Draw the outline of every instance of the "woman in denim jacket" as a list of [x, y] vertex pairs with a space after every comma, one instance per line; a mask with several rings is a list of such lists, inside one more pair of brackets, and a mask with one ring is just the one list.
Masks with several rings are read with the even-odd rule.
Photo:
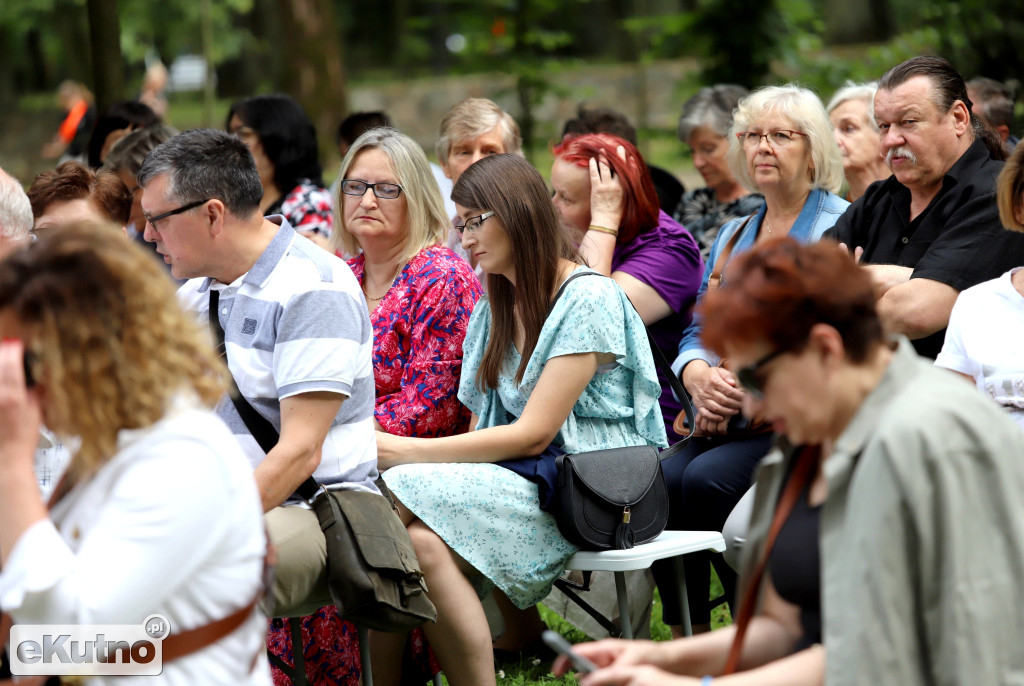
[[[787, 235], [803, 243], [816, 242], [850, 204], [836, 195], [844, 180], [842, 162], [827, 115], [819, 98], [809, 90], [792, 85], [761, 88], [740, 101], [733, 120], [728, 157], [733, 173], [745, 186], [765, 196], [765, 203], [756, 214], [732, 221], [721, 228], [706, 263], [697, 303], [710, 288], [717, 288], [730, 258], [764, 241]], [[692, 398], [696, 414], [696, 437], [685, 450], [663, 462], [671, 503], [669, 528], [681, 530], [721, 530], [729, 513], [751, 484], [755, 464], [769, 451], [772, 428], [740, 430], [742, 391], [733, 374], [721, 366], [721, 359], [700, 344], [701, 322], [696, 316], [683, 335], [673, 367]], [[695, 632], [709, 629], [710, 609], [706, 591], [710, 580], [709, 557], [716, 567], [728, 600], [734, 595], [735, 574], [718, 555], [699, 553], [684, 557], [685, 576], [693, 591], [688, 598]], [[665, 621], [680, 636], [677, 589], [671, 564], [662, 562], [653, 567], [665, 607]]]

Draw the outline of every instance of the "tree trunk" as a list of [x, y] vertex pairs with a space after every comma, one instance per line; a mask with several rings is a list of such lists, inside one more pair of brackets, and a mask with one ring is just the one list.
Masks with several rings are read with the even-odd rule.
[[277, 0], [283, 26], [282, 35], [288, 36], [289, 59], [285, 61], [285, 82], [288, 86], [288, 92], [300, 102], [317, 128], [321, 152], [326, 154], [333, 144], [333, 132], [346, 114], [347, 108], [340, 33], [337, 24], [331, 0]]
[[120, 47], [120, 30], [117, 0], [88, 0], [87, 5], [88, 9], [90, 48], [92, 57], [94, 93], [98, 112], [103, 112], [109, 105], [123, 97], [123, 74], [122, 55]]
[[828, 43], [846, 44], [857, 43], [880, 42], [890, 39], [892, 26], [888, 0], [824, 0], [822, 15], [825, 19], [826, 29], [825, 38]]

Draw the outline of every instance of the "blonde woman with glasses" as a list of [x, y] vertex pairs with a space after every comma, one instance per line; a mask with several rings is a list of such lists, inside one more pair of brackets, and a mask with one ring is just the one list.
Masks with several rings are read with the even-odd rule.
[[[757, 213], [730, 221], [721, 228], [706, 262], [698, 297], [698, 305], [709, 290], [715, 289], [731, 257], [765, 241], [788, 235], [803, 243], [816, 242], [850, 205], [835, 194], [843, 183], [843, 166], [824, 107], [814, 92], [792, 85], [763, 88], [740, 100], [732, 122], [728, 160], [734, 175], [745, 187], [764, 196], [766, 202]], [[695, 405], [697, 436], [685, 450], [662, 463], [672, 499], [669, 529], [721, 531], [728, 515], [750, 485], [755, 465], [768, 452], [772, 427], [741, 427], [739, 413], [744, 394], [733, 373], [721, 365], [721, 359], [701, 344], [702, 321], [695, 317], [683, 334], [673, 369], [681, 378]], [[709, 630], [710, 609], [706, 591], [709, 583], [709, 558], [714, 562], [728, 599], [734, 595], [735, 574], [717, 554], [699, 553], [684, 558], [686, 581], [695, 591], [688, 595], [694, 631]], [[656, 564], [654, 571], [665, 607], [665, 622], [680, 634], [674, 576], [671, 564]]]

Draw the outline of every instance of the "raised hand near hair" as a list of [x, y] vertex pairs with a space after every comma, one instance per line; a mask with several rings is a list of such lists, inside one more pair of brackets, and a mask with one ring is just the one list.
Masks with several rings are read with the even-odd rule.
[[16, 339], [6, 339], [0, 345], [0, 467], [22, 466], [23, 461], [31, 470], [41, 423], [41, 411], [37, 390], [26, 388], [24, 365], [24, 347], [21, 341]]
[[[624, 190], [621, 180], [616, 174], [606, 158], [601, 155], [589, 160], [589, 166], [591, 190], [590, 202], [591, 212], [591, 224], [599, 226], [612, 230], [618, 230], [621, 222], [624, 205]], [[619, 150], [624, 156], [625, 150], [620, 146]]]

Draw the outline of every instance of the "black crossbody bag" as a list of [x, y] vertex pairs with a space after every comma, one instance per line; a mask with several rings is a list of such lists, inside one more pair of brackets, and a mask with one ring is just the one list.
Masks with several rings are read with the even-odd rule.
[[[385, 632], [404, 632], [436, 619], [436, 610], [426, 594], [427, 590], [410, 538], [392, 502], [382, 495], [361, 491], [324, 489], [310, 476], [295, 492], [315, 511], [326, 541], [328, 587], [341, 617], [364, 627]], [[279, 440], [279, 433], [242, 395], [229, 371], [231, 401], [250, 433], [265, 452], [269, 453]], [[209, 319], [219, 353], [226, 357], [225, 335], [217, 317], [219, 292], [211, 289]]]
[[[676, 454], [684, 448], [691, 436], [687, 436], [662, 452], [650, 445], [633, 446], [554, 456], [555, 482], [546, 508], [555, 518], [560, 532], [567, 540], [584, 550], [628, 549], [656, 538], [667, 526], [669, 507], [667, 489], [661, 467], [661, 460]], [[689, 398], [664, 355], [654, 342], [648, 329], [648, 340], [656, 365], [668, 379], [671, 386], [683, 405], [692, 427], [694, 414]], [[563, 283], [552, 300], [551, 310], [571, 280], [586, 276], [604, 276], [591, 271], [573, 273]], [[498, 463], [529, 478], [520, 468]], [[543, 474], [545, 468], [543, 464], [533, 469], [538, 474]], [[545, 454], [538, 461], [550, 460], [552, 456]], [[538, 481], [538, 487], [543, 491], [547, 486]], [[522, 463], [530, 458], [506, 462]]]

